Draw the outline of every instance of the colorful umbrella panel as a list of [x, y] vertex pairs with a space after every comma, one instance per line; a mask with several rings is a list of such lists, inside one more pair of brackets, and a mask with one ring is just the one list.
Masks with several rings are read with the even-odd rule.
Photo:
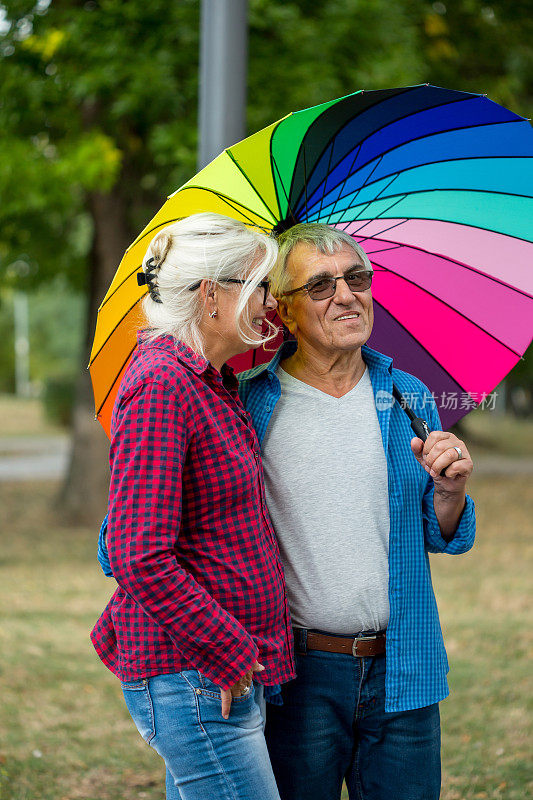
[[[122, 374], [135, 347], [135, 329], [142, 324], [138, 302], [145, 291], [137, 286], [136, 276], [149, 243], [161, 228], [188, 214], [204, 211], [222, 213], [266, 230], [281, 229], [297, 222], [323, 222], [346, 231], [365, 248], [374, 266], [375, 327], [369, 345], [394, 357], [395, 365], [422, 378], [437, 401], [446, 428], [487, 396], [518, 361], [531, 341], [533, 312], [533, 203], [533, 132], [528, 121], [483, 96], [424, 85], [377, 91], [364, 91], [289, 115], [230, 148], [174, 193], [127, 251], [100, 309], [90, 366], [95, 392], [97, 416], [108, 431], [113, 402]], [[255, 353], [234, 362], [241, 368], [271, 357], [270, 352]]]

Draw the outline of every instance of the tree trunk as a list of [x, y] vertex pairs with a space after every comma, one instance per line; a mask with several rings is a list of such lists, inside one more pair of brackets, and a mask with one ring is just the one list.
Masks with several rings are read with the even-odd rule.
[[115, 189], [108, 194], [94, 193], [89, 196], [88, 203], [94, 226], [93, 244], [90, 259], [89, 292], [87, 322], [83, 369], [78, 379], [72, 427], [72, 447], [67, 475], [57, 499], [59, 516], [66, 524], [97, 525], [106, 513], [109, 483], [109, 469], [108, 464], [109, 440], [100, 425], [95, 419], [93, 395], [89, 372], [87, 368], [95, 327], [98, 307], [106, 292], [127, 247], [134, 237], [128, 229], [125, 200], [120, 193], [120, 182]]

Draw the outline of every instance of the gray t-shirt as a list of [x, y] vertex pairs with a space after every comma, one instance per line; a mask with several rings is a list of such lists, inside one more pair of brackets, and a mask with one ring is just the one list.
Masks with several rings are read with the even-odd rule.
[[267, 503], [278, 538], [285, 572], [293, 625], [348, 635], [364, 630], [386, 628], [389, 616], [388, 589], [388, 559], [389, 513], [387, 467], [368, 369], [353, 389], [340, 398], [333, 397], [292, 377], [279, 366], [277, 373], [282, 391], [262, 444]]

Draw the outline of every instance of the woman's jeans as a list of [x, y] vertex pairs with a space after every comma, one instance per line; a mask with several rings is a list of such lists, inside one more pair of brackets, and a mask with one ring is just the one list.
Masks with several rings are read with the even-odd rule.
[[440, 793], [440, 725], [438, 704], [419, 709], [397, 713], [384, 712], [386, 656], [358, 658], [348, 655], [311, 650], [296, 655], [297, 678], [282, 687], [283, 706], [268, 706], [266, 736], [272, 765], [282, 800], [340, 800], [343, 779], [347, 783], [350, 800], [437, 800]]
[[160, 675], [146, 679], [121, 683], [127, 707], [142, 737], [164, 759], [167, 770], [167, 800], [280, 800], [269, 759], [264, 736], [264, 711], [263, 688], [255, 683], [245, 696], [233, 699], [229, 719], [222, 718], [220, 688], [196, 670], [185, 670], [178, 673]]

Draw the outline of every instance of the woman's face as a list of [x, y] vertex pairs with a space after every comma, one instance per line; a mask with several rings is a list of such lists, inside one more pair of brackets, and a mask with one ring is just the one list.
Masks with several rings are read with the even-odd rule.
[[[216, 301], [217, 313], [216, 328], [221, 336], [225, 339], [231, 349], [235, 354], [244, 352], [250, 348], [260, 346], [267, 328], [265, 321], [267, 313], [277, 307], [277, 302], [269, 290], [265, 296], [264, 286], [258, 286], [252, 294], [241, 318], [240, 324], [242, 335], [238, 328], [236, 318], [236, 311], [242, 289], [241, 284], [222, 283], [217, 286]], [[250, 344], [243, 341], [242, 334], [253, 340], [255, 344]]]

